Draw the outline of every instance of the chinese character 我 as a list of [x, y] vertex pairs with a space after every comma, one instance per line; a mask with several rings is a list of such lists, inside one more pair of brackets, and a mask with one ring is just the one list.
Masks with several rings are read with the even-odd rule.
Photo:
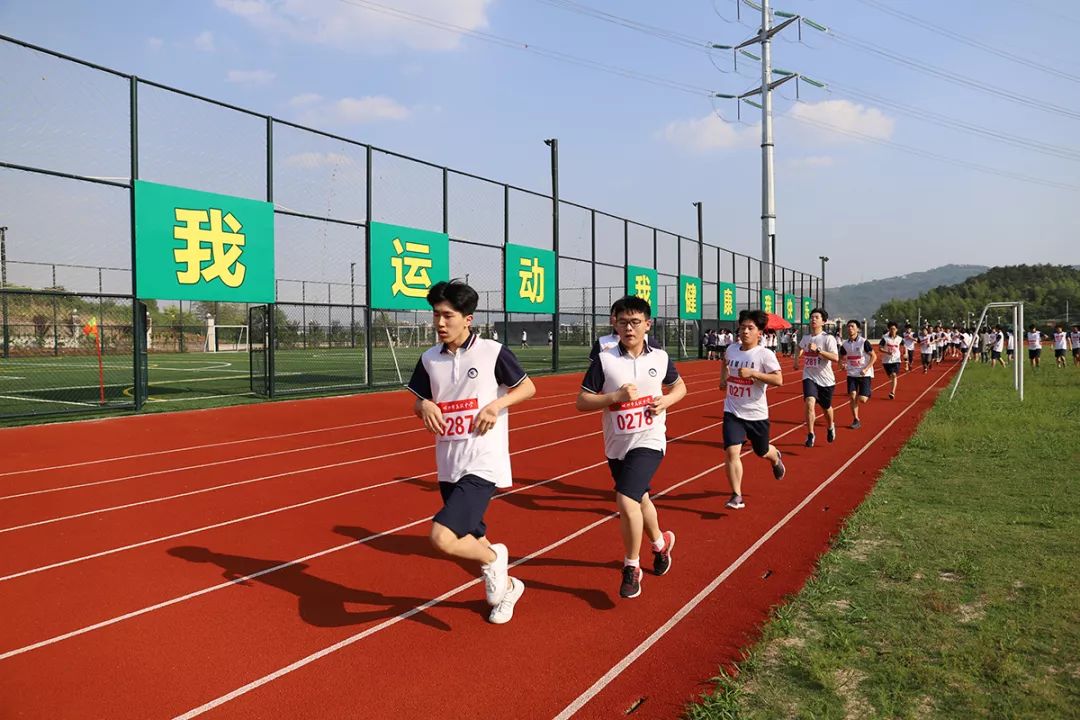
[[[229, 287], [239, 287], [243, 282], [247, 267], [239, 261], [245, 242], [245, 235], [239, 232], [242, 226], [230, 212], [223, 216], [221, 209], [199, 210], [175, 208], [175, 219], [182, 224], [174, 227], [174, 239], [185, 241], [186, 247], [174, 250], [174, 261], [187, 265], [185, 269], [177, 271], [177, 280], [182, 284], [196, 284], [201, 279], [208, 281], [218, 278]], [[204, 268], [202, 264], [208, 261], [209, 265]], [[229, 230], [223, 230], [223, 223]]]
[[528, 300], [533, 303], [543, 303], [544, 299], [545, 271], [538, 258], [523, 258], [519, 259], [522, 268], [518, 273], [520, 280], [519, 297]]
[[[420, 243], [406, 242], [403, 247], [400, 238], [395, 238], [392, 242], [396, 256], [390, 259], [395, 272], [395, 280], [392, 286], [392, 295], [402, 294], [408, 297], [419, 298], [425, 297], [432, 284], [427, 271], [433, 267], [433, 261], [428, 255], [430, 251], [430, 245]], [[412, 253], [416, 255], [410, 255], [405, 253]]]

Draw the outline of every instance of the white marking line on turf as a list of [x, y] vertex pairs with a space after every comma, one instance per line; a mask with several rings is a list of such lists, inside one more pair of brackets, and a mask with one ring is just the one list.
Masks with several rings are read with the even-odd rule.
[[[479, 577], [396, 616], [320, 650], [174, 718], [173, 720], [189, 720], [331, 654], [379, 632], [432, 607], [480, 582]], [[575, 539], [604, 523], [618, 517], [618, 513], [611, 513], [510, 564], [512, 568], [534, 559]], [[653, 497], [661, 497], [723, 467], [727, 462], [722, 462], [659, 492]], [[775, 437], [777, 440], [799, 430], [806, 423], [801, 423]], [[721, 424], [723, 421], [695, 430], [690, 435]], [[750, 454], [753, 450], [745, 450], [740, 457]], [[592, 465], [595, 467], [607, 463], [603, 461]], [[837, 407], [849, 405], [849, 401]], [[878, 387], [884, 387], [887, 382]]]
[[0, 399], [23, 401], [29, 402], [52, 403], [70, 405], [93, 407], [97, 407], [98, 404], [82, 402], [29, 397], [14, 395], [0, 395]]
[[[248, 443], [266, 441], [317, 433], [348, 429], [400, 420], [410, 420], [416, 417], [411, 415], [399, 416], [293, 432], [259, 436], [248, 438], [130, 454], [27, 469], [0, 472], [0, 477], [25, 474], [30, 474], [134, 459]], [[540, 411], [573, 403], [558, 403], [535, 408], [526, 408], [514, 411], [514, 416]], [[560, 393], [532, 398], [531, 402], [563, 397], [570, 395], [576, 396], [579, 391], [575, 390], [571, 393]], [[712, 371], [683, 376], [684, 381], [713, 374]], [[66, 487], [40, 491], [47, 492], [87, 486], [83, 484]], [[0, 497], [2, 500], [17, 496]]]
[[[384, 487], [400, 484], [410, 480], [436, 475], [434, 471], [422, 475], [382, 482], [280, 507], [254, 514], [118, 547], [18, 572], [0, 577], [0, 582], [6, 581], [33, 574], [90, 560], [149, 545], [283, 512]], [[602, 430], [590, 433], [563, 438], [544, 444], [512, 452], [511, 456], [548, 448], [581, 439], [601, 434]], [[278, 475], [298, 474], [362, 462], [358, 460], [333, 464], [321, 467], [310, 468]], [[699, 405], [668, 411], [672, 414], [722, 402], [724, 398]], [[781, 401], [777, 405], [801, 398], [801, 396]]]
[[[248, 461], [262, 458], [293, 454], [417, 433], [428, 433], [424, 427], [414, 427], [407, 430], [300, 447], [182, 466], [71, 485], [24, 492], [0, 497], [0, 501], [107, 484], [148, 477], [164, 475], [191, 470]], [[255, 478], [201, 489], [185, 493], [146, 500], [138, 503], [114, 506], [7, 528], [0, 528], [0, 534], [14, 530], [89, 515], [98, 512], [108, 512], [141, 504], [147, 504], [244, 484], [261, 479]], [[362, 462], [384, 458], [430, 448], [430, 442], [419, 447], [403, 450], [399, 452], [357, 459], [351, 462]], [[510, 433], [574, 419], [579, 416], [572, 416], [511, 428]], [[531, 410], [535, 411], [564, 407], [573, 403], [558, 403]], [[687, 395], [692, 395], [710, 391], [702, 388]], [[281, 475], [267, 476], [272, 479]], [[525, 413], [520, 411], [515, 417]]]
[[697, 607], [721, 584], [740, 567], [793, 518], [860, 457], [909, 411], [947, 375], [942, 374], [900, 413], [899, 413], [831, 475], [821, 483], [790, 511], [757, 540], [720, 574], [648, 637], [556, 716], [555, 720], [567, 720], [585, 705]]
[[13, 376], [0, 375], [0, 380], [25, 380], [26, 378], [25, 377]]

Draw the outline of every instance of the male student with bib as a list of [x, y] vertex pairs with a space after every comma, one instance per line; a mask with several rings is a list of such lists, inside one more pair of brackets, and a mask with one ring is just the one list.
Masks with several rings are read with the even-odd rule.
[[799, 352], [796, 366], [798, 370], [798, 359], [801, 359], [803, 371], [803, 393], [808, 431], [805, 447], [815, 447], [815, 405], [820, 405], [825, 415], [828, 442], [834, 442], [836, 433], [834, 411], [832, 405], [835, 381], [832, 363], [839, 360], [837, 341], [833, 336], [824, 331], [824, 323], [828, 318], [828, 314], [823, 308], [814, 308], [810, 315], [810, 334], [803, 337], [799, 343]]
[[882, 365], [886, 374], [891, 380], [891, 386], [889, 394], [889, 399], [894, 399], [897, 388], [901, 359], [904, 343], [903, 337], [898, 334], [898, 326], [896, 322], [890, 320], [887, 325], [889, 331], [880, 339], [879, 346], [883, 350]]
[[743, 467], [741, 457], [743, 443], [748, 439], [755, 454], [771, 462], [774, 477], [779, 480], [786, 472], [779, 450], [770, 443], [770, 424], [766, 390], [769, 385], [780, 386], [783, 382], [780, 364], [775, 354], [760, 344], [768, 319], [766, 313], [760, 310], [743, 310], [739, 317], [739, 340], [728, 347], [725, 360], [721, 365], [720, 388], [726, 390], [724, 410], [723, 439], [726, 456], [726, 474], [733, 493], [725, 506], [730, 509], [741, 509], [745, 507], [742, 491]]
[[620, 594], [624, 599], [640, 596], [643, 573], [640, 567], [640, 552], [643, 536], [649, 539], [654, 556], [653, 573], [658, 576], [667, 573], [671, 566], [675, 533], [661, 530], [656, 509], [650, 498], [651, 482], [666, 452], [666, 410], [686, 396], [686, 387], [665, 350], [650, 347], [646, 339], [651, 327], [651, 308], [641, 297], [627, 296], [616, 303], [615, 327], [619, 337], [618, 343], [599, 352], [586, 372], [575, 406], [582, 412], [601, 410], [605, 453], [614, 482], [616, 504], [619, 511], [624, 554]]
[[427, 294], [439, 343], [423, 353], [406, 388], [415, 394], [414, 412], [434, 436], [439, 488], [445, 506], [434, 516], [430, 537], [433, 546], [442, 553], [479, 564], [488, 603], [493, 607], [488, 620], [498, 625], [509, 621], [524, 590], [524, 583], [508, 575], [508, 550], [504, 544], [490, 544], [483, 516], [497, 488], [509, 488], [512, 483], [508, 436], [508, 408], [532, 397], [536, 388], [512, 352], [499, 342], [482, 338], [470, 331], [479, 295], [469, 285], [457, 280], [436, 283]]
[[874, 372], [874, 365], [877, 360], [877, 354], [868, 339], [861, 335], [861, 324], [855, 320], [850, 320], [847, 324], [848, 338], [841, 345], [840, 352], [847, 375], [847, 388], [853, 415], [853, 420], [850, 429], [860, 429], [859, 405], [870, 401]]

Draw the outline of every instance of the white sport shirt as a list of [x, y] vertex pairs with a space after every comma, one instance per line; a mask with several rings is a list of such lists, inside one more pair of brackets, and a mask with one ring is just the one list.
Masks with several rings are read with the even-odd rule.
[[869, 363], [872, 347], [869, 341], [861, 335], [854, 340], [845, 340], [841, 347], [841, 354], [848, 377], [874, 377], [873, 367]]
[[466, 475], [473, 475], [493, 483], [500, 488], [511, 487], [512, 479], [508, 440], [509, 424], [508, 409], [502, 409], [495, 425], [483, 436], [474, 431], [475, 419], [481, 409], [524, 381], [527, 375], [512, 352], [499, 342], [472, 336], [454, 353], [441, 343], [423, 353], [406, 388], [419, 397], [439, 404], [446, 426], [445, 432], [436, 438], [435, 447], [439, 482], [456, 482]]
[[[806, 335], [800, 341], [799, 345], [801, 352], [800, 356], [803, 366], [803, 379], [809, 379], [819, 386], [824, 387], [836, 385], [832, 362], [818, 355], [820, 350], [834, 354], [838, 354], [837, 340], [831, 335], [823, 331], [816, 335]], [[818, 348], [817, 352], [808, 349], [811, 343], [816, 344]]]
[[731, 413], [744, 420], [752, 421], [767, 420], [769, 416], [766, 394], [768, 386], [757, 380], [739, 377], [739, 369], [746, 367], [767, 374], [782, 369], [774, 352], [760, 345], [743, 351], [741, 344], [736, 342], [728, 347], [724, 360], [728, 369], [724, 413]]
[[881, 338], [879, 344], [883, 351], [882, 364], [898, 364], [901, 360], [901, 347], [903, 343], [903, 338], [898, 335], [895, 338], [887, 334]]

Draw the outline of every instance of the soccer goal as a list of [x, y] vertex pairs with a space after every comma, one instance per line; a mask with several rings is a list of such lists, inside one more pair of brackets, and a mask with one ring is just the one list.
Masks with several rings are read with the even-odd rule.
[[207, 352], [249, 352], [249, 333], [247, 325], [215, 325], [212, 346], [210, 343], [211, 338], [208, 334], [206, 345]]
[[409, 347], [413, 348], [430, 346], [435, 344], [435, 336], [433, 327], [429, 324], [411, 324], [396, 326], [394, 334], [396, 340], [395, 344], [399, 347]]
[[[984, 308], [975, 327], [975, 333], [984, 327], [984, 322], [988, 312], [992, 308], [1011, 308], [1013, 317], [1012, 328], [1014, 340], [1015, 355], [1013, 363], [1014, 388], [1018, 393], [1019, 399], [1022, 403], [1024, 399], [1024, 364], [1021, 353], [1023, 347], [1024, 327], [1024, 305], [1022, 301], [988, 303]], [[963, 376], [964, 370], [971, 355], [975, 344], [971, 343], [966, 353], [949, 397], [950, 403], [954, 398]]]

